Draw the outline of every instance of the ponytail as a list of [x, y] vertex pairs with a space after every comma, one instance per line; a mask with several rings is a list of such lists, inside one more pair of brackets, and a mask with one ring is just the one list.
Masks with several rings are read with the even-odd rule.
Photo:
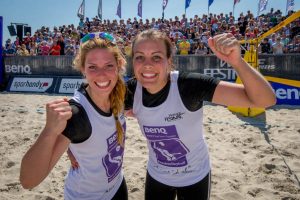
[[117, 132], [117, 140], [119, 144], [119, 145], [123, 147], [124, 135], [124, 131], [122, 127], [121, 123], [119, 119], [119, 115], [122, 111], [123, 113], [124, 106], [124, 102], [126, 89], [125, 84], [123, 78], [121, 74], [119, 74], [118, 80], [115, 87], [111, 93], [110, 96], [110, 98], [112, 113], [115, 119], [115, 123]]

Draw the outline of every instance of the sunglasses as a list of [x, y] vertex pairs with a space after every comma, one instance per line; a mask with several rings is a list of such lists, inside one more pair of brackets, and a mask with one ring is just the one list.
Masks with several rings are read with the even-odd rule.
[[116, 44], [116, 40], [115, 39], [111, 34], [104, 32], [99, 32], [95, 33], [90, 33], [86, 34], [80, 41], [82, 45], [84, 43], [95, 38], [99, 38], [107, 41], [115, 45]]

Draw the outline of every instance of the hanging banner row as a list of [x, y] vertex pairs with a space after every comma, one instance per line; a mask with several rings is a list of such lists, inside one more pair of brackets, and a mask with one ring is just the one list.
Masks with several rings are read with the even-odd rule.
[[7, 91], [12, 92], [19, 92], [40, 93], [46, 93], [67, 94], [73, 94], [75, 90], [77, 90], [84, 81], [84, 80], [86, 80], [81, 77], [59, 77], [31, 76], [16, 76], [11, 78], [7, 86]]

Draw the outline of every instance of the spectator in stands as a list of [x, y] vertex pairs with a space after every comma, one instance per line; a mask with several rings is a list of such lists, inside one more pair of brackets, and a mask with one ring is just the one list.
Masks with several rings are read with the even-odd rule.
[[65, 51], [65, 55], [72, 56], [76, 55], [75, 52], [76, 54], [76, 49], [74, 44], [74, 40], [70, 39], [67, 39], [66, 42]]
[[49, 55], [53, 55], [56, 56], [60, 55], [61, 48], [59, 44], [57, 44], [57, 40], [54, 40], [53, 43], [52, 47], [50, 49]]
[[32, 40], [30, 33], [31, 32], [27, 32], [25, 37], [23, 39], [23, 45], [24, 43], [28, 51], [29, 50], [30, 52], [30, 44]]
[[204, 55], [208, 54], [208, 50], [203, 43], [204, 42], [197, 42], [197, 43], [194, 48], [195, 48], [194, 53], [194, 54], [199, 55]]
[[17, 46], [17, 50], [16, 55], [23, 56], [29, 56], [29, 52], [26, 47], [25, 44], [23, 44], [20, 46], [21, 45]]
[[278, 55], [283, 54], [284, 50], [284, 46], [281, 42], [281, 37], [277, 37], [276, 40], [276, 41], [272, 46], [272, 50], [273, 54], [274, 54]]
[[269, 42], [271, 47], [276, 43], [276, 40], [277, 36], [274, 32], [271, 36], [271, 37], [268, 42]]
[[178, 42], [179, 54], [180, 55], [188, 55], [191, 45], [187, 40], [185, 36], [183, 36], [181, 41]]
[[46, 41], [44, 40], [39, 44], [38, 49], [38, 55], [49, 55], [50, 51], [50, 47]]
[[48, 37], [46, 41], [47, 41], [47, 45], [51, 48], [53, 45], [53, 41], [52, 37]]
[[245, 39], [248, 40], [254, 39], [256, 36], [253, 30], [252, 31], [250, 27], [247, 27], [245, 31]]
[[202, 43], [207, 47], [208, 47], [208, 40], [210, 36], [210, 31], [207, 31], [203, 33], [200, 40], [201, 40]]
[[7, 57], [14, 56], [16, 55], [16, 50], [14, 49], [12, 44], [10, 42], [6, 48], [4, 47], [3, 51], [3, 55]]
[[268, 38], [264, 38], [260, 45], [260, 49], [259, 52], [263, 54], [270, 54], [271, 52], [271, 46], [269, 42], [269, 39]]
[[31, 41], [29, 45], [29, 55], [31, 56], [35, 56], [38, 54], [37, 50], [38, 52], [37, 45], [35, 42], [36, 41]]
[[283, 30], [281, 36], [281, 41], [286, 49], [287, 48], [287, 44], [288, 45], [290, 41], [289, 36], [288, 38], [286, 34]]
[[172, 54], [175, 55], [179, 54], [179, 52], [178, 47], [174, 41], [170, 41], [172, 42]]
[[[217, 14], [210, 13], [209, 16], [203, 14], [201, 18], [196, 15], [188, 20], [184, 14], [180, 20], [176, 15], [174, 20], [171, 18], [167, 20], [165, 18], [164, 20], [152, 18], [150, 23], [149, 19], [145, 19], [144, 23], [142, 19], [138, 20], [135, 17], [132, 22], [130, 18], [127, 21], [123, 19], [110, 21], [111, 20], [105, 20], [101, 21], [96, 17], [91, 19], [92, 21], [81, 19], [82, 27], [78, 26], [76, 30], [73, 24], [69, 25], [63, 25], [58, 28], [55, 26], [51, 32], [48, 27], [44, 26], [37, 30], [31, 39], [35, 41], [38, 44], [44, 40], [47, 40], [49, 46], [53, 46], [53, 39], [58, 39], [59, 44], [61, 39], [59, 39], [60, 34], [64, 40], [72, 39], [75, 40], [75, 44], [85, 35], [92, 31], [106, 31], [124, 39], [124, 41], [133, 39], [134, 35], [146, 29], [155, 28], [163, 31], [168, 34], [172, 41], [178, 42], [184, 34], [191, 44], [190, 52], [194, 50], [194, 44], [200, 39], [208, 49], [207, 38], [217, 33], [226, 33], [231, 32], [238, 39], [247, 39], [256, 37], [267, 31], [275, 25], [285, 19], [281, 12], [272, 10], [268, 13], [254, 18], [252, 13], [248, 10], [245, 16], [242, 12], [237, 21], [235, 21], [232, 12], [224, 15], [223, 13]], [[288, 52], [287, 50], [288, 44], [290, 49], [293, 49], [292, 40], [300, 31], [300, 20], [296, 20], [272, 36], [270, 42], [271, 47], [270, 54], [272, 51], [272, 46], [276, 41], [276, 36], [281, 36], [285, 47], [283, 52]], [[25, 37], [22, 41], [16, 41], [13, 46], [16, 50], [16, 46], [25, 43], [29, 51], [28, 44], [29, 37]], [[66, 40], [64, 45], [60, 45], [61, 49], [60, 55], [63, 55], [66, 45]], [[206, 33], [210, 33], [208, 37], [204, 36]], [[290, 11], [288, 15], [292, 14]]]
[[18, 36], [17, 35], [13, 44], [14, 48], [18, 49], [16, 48], [21, 45], [21, 42]]
[[291, 43], [288, 45], [288, 52], [291, 53], [300, 53], [300, 35], [296, 35], [298, 36], [295, 36]]
[[12, 45], [11, 40], [12, 39], [7, 39], [5, 43], [5, 44], [4, 48], [6, 48], [10, 45]]
[[65, 48], [65, 43], [64, 38], [62, 34], [59, 34], [58, 37], [57, 43], [60, 47], [60, 55], [65, 55], [65, 50], [64, 52]]
[[125, 40], [124, 49], [125, 55], [129, 57], [130, 55], [131, 57], [131, 50], [132, 52], [131, 45], [131, 40], [127, 39]]

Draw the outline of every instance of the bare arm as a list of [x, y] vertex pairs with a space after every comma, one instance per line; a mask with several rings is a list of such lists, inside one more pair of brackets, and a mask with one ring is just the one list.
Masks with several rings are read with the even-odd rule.
[[22, 160], [20, 174], [20, 181], [23, 187], [27, 189], [35, 187], [45, 179], [57, 162], [67, 148], [70, 142], [66, 137], [61, 134], [66, 126], [67, 121], [72, 115], [71, 108], [66, 100], [57, 100], [47, 104], [46, 108], [47, 110], [47, 118], [45, 127], [37, 140], [24, 156]]
[[212, 102], [228, 106], [255, 107], [261, 107], [265, 108], [274, 105], [276, 102], [276, 98], [271, 86], [270, 85], [261, 74], [248, 64], [244, 60], [241, 56], [240, 45], [238, 41], [234, 37], [232, 34], [222, 34], [209, 39], [208, 43], [211, 49], [214, 53], [219, 59], [223, 60], [229, 64], [234, 68], [241, 79], [243, 85], [239, 84], [222, 81], [220, 82], [215, 91]]

